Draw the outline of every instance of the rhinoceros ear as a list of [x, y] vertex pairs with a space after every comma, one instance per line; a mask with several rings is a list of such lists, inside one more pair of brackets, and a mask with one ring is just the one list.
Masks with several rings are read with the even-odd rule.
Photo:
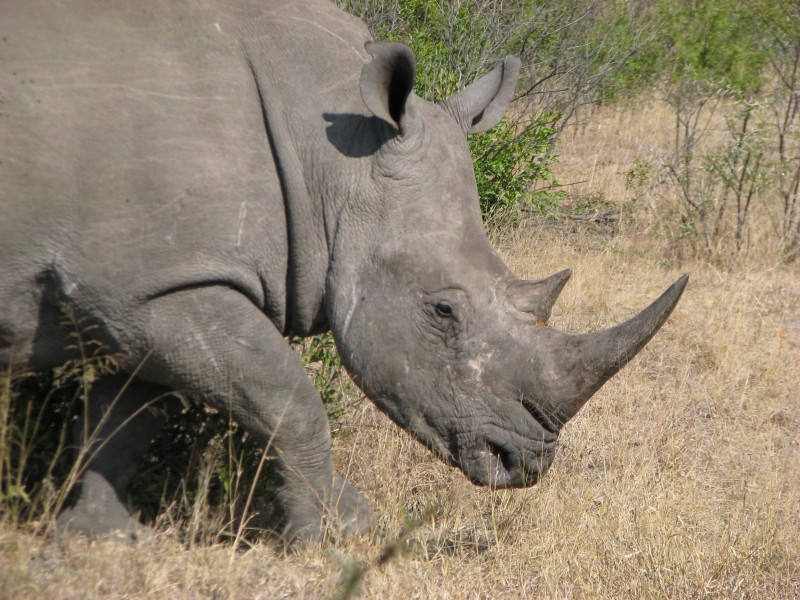
[[407, 46], [393, 42], [382, 42], [378, 43], [368, 42], [365, 46], [366, 51], [372, 56], [372, 61], [364, 65], [360, 81], [361, 96], [367, 107], [373, 114], [383, 120], [400, 133], [404, 127], [404, 119], [407, 115], [408, 100], [413, 88], [416, 66], [415, 56]]
[[508, 56], [503, 63], [490, 72], [450, 98], [441, 102], [440, 106], [458, 122], [465, 134], [470, 134], [484, 132], [495, 126], [504, 116], [513, 97], [515, 90], [520, 68], [520, 61], [518, 57]]

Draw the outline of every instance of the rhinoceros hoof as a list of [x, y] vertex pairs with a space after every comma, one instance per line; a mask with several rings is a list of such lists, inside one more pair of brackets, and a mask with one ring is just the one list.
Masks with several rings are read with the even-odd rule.
[[344, 536], [351, 537], [363, 534], [370, 528], [374, 520], [373, 514], [363, 496], [348, 482], [337, 475], [336, 486], [337, 494], [334, 498], [336, 505], [337, 520], [332, 524], [335, 529], [338, 525], [338, 531]]
[[301, 503], [293, 503], [287, 509], [287, 521], [283, 534], [288, 543], [294, 545], [306, 542], [320, 542], [327, 538], [355, 537], [368, 531], [374, 520], [373, 513], [360, 493], [349, 483], [337, 475], [332, 494], [322, 507], [315, 503], [314, 507]]
[[96, 510], [88, 510], [79, 506], [65, 510], [57, 517], [56, 524], [58, 529], [67, 533], [82, 535], [91, 539], [106, 538], [111, 538], [130, 543], [135, 543], [151, 532], [151, 528], [140, 523], [126, 512], [102, 509]]

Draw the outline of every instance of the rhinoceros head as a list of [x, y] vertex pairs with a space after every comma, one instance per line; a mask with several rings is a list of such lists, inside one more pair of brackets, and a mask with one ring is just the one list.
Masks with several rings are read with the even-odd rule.
[[520, 62], [513, 58], [439, 106], [425, 102], [412, 93], [415, 64], [412, 52], [400, 44], [371, 44], [366, 48], [372, 56], [361, 76], [361, 95], [382, 141], [371, 160], [369, 182], [360, 193], [359, 234], [348, 235], [352, 248], [332, 271], [328, 293], [332, 303], [330, 321], [344, 361], [357, 383], [376, 405], [450, 464], [459, 467], [474, 483], [499, 487], [532, 486], [551, 464], [559, 431], [584, 403], [643, 347], [665, 321], [679, 299], [687, 280], [683, 276], [643, 312], [621, 325], [597, 333], [567, 334], [546, 326], [553, 305], [570, 275], [569, 269], [538, 281], [522, 281], [513, 276], [489, 243], [483, 230], [472, 164], [464, 134], [490, 129], [503, 115], [513, 94]]

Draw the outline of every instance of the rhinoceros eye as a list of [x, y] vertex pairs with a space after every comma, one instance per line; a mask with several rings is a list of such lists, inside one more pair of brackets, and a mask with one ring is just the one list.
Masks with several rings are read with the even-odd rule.
[[469, 313], [469, 307], [465, 293], [459, 288], [447, 288], [430, 294], [423, 298], [424, 305], [420, 315], [424, 317], [427, 324], [439, 336], [447, 336], [454, 338], [461, 335], [462, 331], [466, 324]]
[[469, 306], [464, 292], [460, 289], [448, 288], [429, 295], [424, 299], [424, 310], [419, 313], [424, 319], [425, 326], [422, 330], [434, 340], [449, 346], [461, 338], [469, 322]]
[[437, 315], [442, 318], [451, 318], [453, 315], [453, 309], [451, 305], [447, 303], [439, 301], [435, 306], [435, 310]]

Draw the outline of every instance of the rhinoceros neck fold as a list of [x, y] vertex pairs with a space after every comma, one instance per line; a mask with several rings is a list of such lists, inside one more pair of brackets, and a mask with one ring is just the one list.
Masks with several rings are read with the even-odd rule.
[[284, 202], [288, 248], [288, 255], [286, 279], [286, 320], [284, 333], [302, 335], [326, 328], [327, 324], [323, 308], [325, 279], [328, 262], [328, 251], [321, 209], [316, 206], [307, 186], [303, 166], [299, 158], [286, 118], [284, 103], [277, 94], [270, 94], [266, 90], [275, 86], [268, 69], [256, 70], [250, 62], [262, 109], [263, 123], [279, 178]]
[[[352, 104], [357, 91], [357, 79], [354, 75], [350, 93], [342, 80], [324, 69], [324, 62], [295, 60], [298, 54], [326, 55], [333, 51], [341, 54], [341, 49], [326, 47], [340, 43], [336, 38], [321, 38], [308, 32], [316, 32], [315, 25], [307, 19], [292, 19], [292, 8], [287, 6], [287, 11], [269, 15], [269, 19], [280, 21], [280, 27], [272, 29], [279, 33], [268, 38], [243, 36], [242, 46], [258, 92], [264, 128], [281, 186], [286, 224], [287, 251], [285, 334], [307, 335], [326, 330], [328, 325], [325, 307], [325, 289], [330, 260], [330, 249], [336, 227], [335, 217], [340, 211], [336, 205], [345, 201], [345, 195], [334, 193], [340, 179], [352, 184], [349, 178], [330, 172], [330, 143], [326, 139], [325, 111]], [[355, 63], [354, 73], [359, 73], [363, 59], [360, 53], [346, 52], [347, 60]], [[338, 26], [351, 26], [348, 21]], [[344, 170], [338, 159], [339, 171]]]
[[[265, 131], [276, 166], [284, 199], [288, 252], [286, 280], [286, 315], [285, 334], [309, 335], [329, 328], [326, 287], [334, 249], [340, 228], [358, 239], [352, 221], [342, 226], [356, 190], [364, 195], [363, 184], [369, 177], [373, 157], [384, 138], [375, 132], [376, 118], [368, 115], [358, 89], [359, 76], [367, 55], [363, 44], [371, 39], [360, 23], [339, 17], [332, 19], [335, 4], [310, 18], [306, 11], [297, 19], [292, 11], [303, 12], [288, 3], [284, 10], [269, 13], [269, 20], [279, 22], [269, 37], [242, 35], [242, 43], [259, 94]], [[359, 248], [348, 247], [338, 258], [340, 264], [360, 262]], [[332, 70], [326, 57], [336, 55], [339, 68]], [[320, 60], [298, 60], [298, 56], [317, 56]], [[318, 35], [321, 30], [331, 35]]]

